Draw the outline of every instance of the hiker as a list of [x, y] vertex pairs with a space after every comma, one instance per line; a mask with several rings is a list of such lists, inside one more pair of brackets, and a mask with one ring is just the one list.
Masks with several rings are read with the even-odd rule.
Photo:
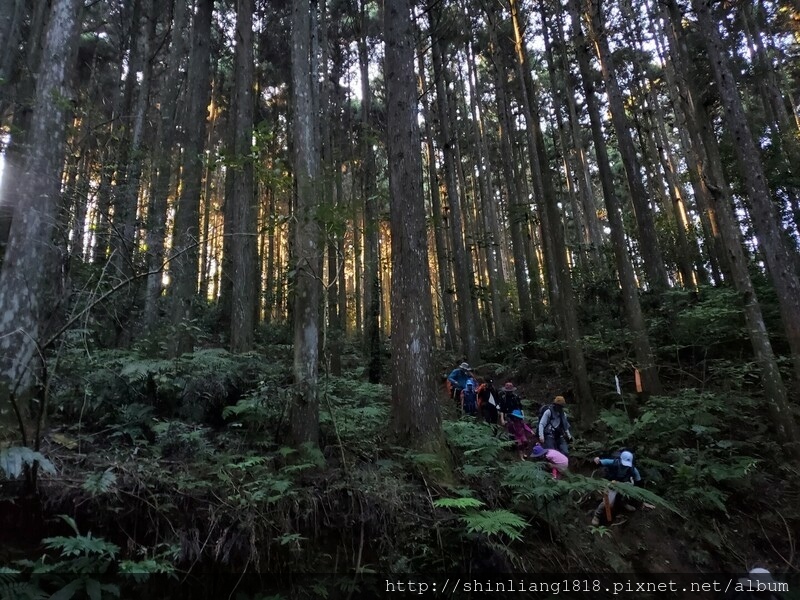
[[514, 411], [517, 410], [521, 412], [522, 407], [520, 398], [516, 395], [516, 389], [512, 382], [508, 381], [504, 386], [501, 391], [498, 405], [499, 411], [500, 424], [505, 426], [508, 420], [508, 416]]
[[[612, 482], [631, 483], [637, 485], [641, 483], [642, 479], [638, 469], [634, 465], [634, 456], [632, 452], [625, 450], [620, 452], [618, 457], [602, 459], [598, 457], [594, 457], [594, 464], [605, 466], [605, 478]], [[598, 506], [592, 519], [592, 525], [599, 526], [601, 517], [605, 514], [606, 520], [610, 522], [613, 518], [614, 505], [617, 497], [617, 490], [612, 486], [606, 493], [603, 501]], [[624, 503], [623, 508], [628, 511], [632, 512], [637, 509], [629, 503]]]
[[467, 380], [472, 378], [471, 367], [467, 362], [463, 362], [451, 372], [447, 379], [450, 387], [450, 392], [452, 399], [458, 401], [462, 390], [465, 389]]
[[568, 457], [557, 450], [553, 449], [546, 449], [537, 443], [534, 447], [531, 453], [531, 457], [538, 461], [543, 461], [550, 472], [551, 472], [554, 479], [561, 479], [562, 475], [568, 471], [568, 467], [569, 461]]
[[778, 593], [785, 584], [779, 582], [774, 579], [769, 570], [762, 567], [754, 567], [749, 572], [747, 577], [739, 578], [737, 582], [729, 592], [724, 595], [724, 600], [781, 600], [783, 596]]
[[524, 461], [528, 449], [535, 436], [533, 431], [524, 420], [523, 412], [519, 409], [515, 409], [509, 414], [509, 418], [505, 428], [513, 437], [520, 460]]
[[467, 414], [473, 416], [477, 415], [477, 400], [478, 402], [477, 392], [475, 388], [475, 381], [471, 378], [466, 381], [465, 388], [461, 393], [461, 409], [463, 414]]
[[497, 424], [498, 420], [499, 394], [493, 385], [492, 379], [488, 379], [479, 385], [477, 392], [479, 413], [488, 424]]
[[564, 396], [559, 395], [555, 397], [553, 403], [546, 405], [540, 412], [538, 428], [539, 441], [545, 449], [557, 449], [564, 455], [569, 455], [569, 449], [567, 441], [572, 441], [572, 437], [570, 424], [564, 409], [566, 402]]

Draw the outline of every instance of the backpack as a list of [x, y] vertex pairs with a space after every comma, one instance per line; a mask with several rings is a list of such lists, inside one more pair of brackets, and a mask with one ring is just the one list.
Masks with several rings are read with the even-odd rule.
[[[553, 409], [555, 405], [551, 403], [547, 404], [547, 403], [541, 406], [539, 410], [538, 416], [538, 420], [541, 421], [545, 412], [549, 409]], [[555, 433], [559, 430], [563, 431], [564, 427], [564, 422], [563, 418], [560, 419], [560, 423], [558, 428], [554, 428], [550, 423], [552, 422], [553, 413], [551, 410], [551, 421], [549, 422], [547, 427]]]
[[518, 396], [513, 392], [504, 391], [500, 392], [499, 405], [501, 412], [506, 413], [510, 413], [517, 409], [522, 410], [521, 402]]
[[477, 394], [474, 389], [467, 388], [463, 390], [462, 394], [463, 400], [464, 412], [471, 414], [475, 413], [477, 409]]

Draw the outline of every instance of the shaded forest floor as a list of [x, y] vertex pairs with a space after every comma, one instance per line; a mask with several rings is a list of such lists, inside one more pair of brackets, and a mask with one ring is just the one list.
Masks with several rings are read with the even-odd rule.
[[[67, 353], [53, 382], [53, 413], [41, 452], [57, 469], [57, 475], [40, 474], [37, 496], [24, 495], [24, 478], [0, 482], [1, 562], [26, 575], [44, 567], [60, 573], [101, 571], [112, 573], [194, 574], [251, 572], [338, 573], [351, 582], [357, 573], [452, 572], [648, 573], [743, 572], [757, 562], [789, 574], [798, 568], [794, 537], [800, 529], [800, 478], [795, 467], [770, 460], [776, 449], [752, 396], [686, 388], [642, 402], [633, 395], [601, 398], [606, 408], [592, 424], [575, 419], [576, 440], [570, 451], [574, 474], [558, 483], [534, 463], [517, 461], [505, 437], [473, 418], [460, 417], [454, 404], [441, 394], [448, 455], [437, 456], [394, 445], [388, 434], [389, 386], [364, 383], [363, 359], [352, 347], [343, 352], [341, 376], [321, 376], [321, 446], [292, 448], [287, 445], [287, 411], [291, 388], [290, 346], [267, 341], [253, 354], [236, 356], [212, 347], [175, 360], [155, 359], [149, 348]], [[634, 449], [648, 486], [631, 491], [657, 508], [643, 509], [608, 527], [590, 525], [591, 514], [605, 485], [590, 460], [625, 445]], [[484, 364], [480, 372], [502, 383], [509, 377], [518, 385], [527, 415], [535, 415], [535, 405], [569, 389], [559, 359], [517, 357], [515, 362]], [[218, 597], [204, 583], [192, 597]], [[442, 356], [442, 373], [457, 360]], [[5, 427], [6, 446], [16, 433]]]

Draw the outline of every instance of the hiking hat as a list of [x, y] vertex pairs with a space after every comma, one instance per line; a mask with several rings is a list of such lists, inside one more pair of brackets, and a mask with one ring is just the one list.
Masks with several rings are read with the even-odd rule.
[[566, 401], [564, 397], [560, 395], [559, 395], [557, 396], [556, 396], [553, 402], [554, 404], [562, 406], [566, 404]]
[[466, 386], [469, 387], [474, 387], [475, 383], [476, 382], [472, 379], [468, 379], [466, 382]]
[[743, 585], [753, 587], [753, 583], [757, 588], [759, 583], [764, 585], [777, 583], [768, 570], [763, 568], [758, 567], [752, 569], [748, 573], [749, 577], [739, 579], [739, 583]]
[[536, 444], [533, 449], [531, 454], [532, 456], [537, 458], [546, 454], [547, 451], [539, 444]]
[[620, 455], [619, 459], [621, 464], [626, 467], [632, 467], [633, 463], [634, 457], [632, 453], [628, 451], [623, 451]]
[[467, 362], [462, 362], [459, 366], [459, 368], [465, 370], [470, 371], [471, 369], [471, 368]]
[[515, 410], [511, 412], [511, 416], [521, 419], [524, 418], [523, 412], [521, 410], [517, 409], [515, 409]]
[[513, 384], [514, 383], [508, 382], [504, 385], [503, 389], [504, 391], [508, 391], [512, 392], [516, 390], [516, 389]]

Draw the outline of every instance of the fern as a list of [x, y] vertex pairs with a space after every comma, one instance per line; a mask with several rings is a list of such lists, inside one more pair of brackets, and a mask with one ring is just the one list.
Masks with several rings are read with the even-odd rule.
[[39, 587], [36, 583], [15, 581], [5, 582], [0, 581], [0, 597], [4, 600], [45, 600], [51, 596]]
[[130, 577], [138, 583], [146, 582], [152, 574], [164, 574], [174, 577], [175, 568], [172, 562], [159, 558], [153, 558], [140, 561], [121, 561], [118, 566], [119, 573]]
[[469, 457], [471, 462], [489, 465], [495, 463], [499, 455], [508, 445], [506, 441], [497, 437], [493, 433], [493, 429], [477, 422], [463, 420], [465, 421], [453, 421], [445, 422], [443, 427], [449, 443], [459, 449], [465, 457]]
[[123, 366], [119, 373], [122, 378], [131, 383], [143, 381], [174, 369], [175, 365], [174, 361], [165, 360], [142, 359], [144, 360], [135, 360], [126, 362]]
[[459, 498], [441, 498], [434, 501], [433, 505], [438, 508], [450, 508], [460, 510], [479, 508], [485, 505], [482, 501], [468, 497], [461, 497]]
[[61, 536], [46, 538], [43, 541], [46, 548], [60, 551], [62, 557], [66, 558], [91, 555], [106, 556], [113, 559], [120, 550], [119, 546], [100, 538], [94, 538], [90, 532], [86, 536], [78, 535], [71, 537], [65, 537]]
[[418, 466], [440, 472], [444, 471], [444, 466], [441, 457], [435, 454], [425, 453], [418, 453], [410, 451], [406, 453], [406, 457], [414, 464]]
[[499, 510], [477, 511], [471, 512], [463, 516], [462, 520], [466, 523], [468, 532], [473, 533], [480, 533], [490, 536], [502, 534], [515, 541], [521, 539], [521, 533], [527, 525], [526, 521], [516, 514], [506, 510], [501, 509]]
[[88, 491], [94, 496], [109, 492], [115, 484], [117, 479], [115, 474], [112, 468], [109, 468], [100, 473], [96, 473], [89, 476], [82, 486], [84, 490]]
[[54, 465], [40, 453], [26, 447], [10, 447], [0, 451], [0, 471], [2, 471], [6, 478], [13, 479], [17, 478], [23, 473], [24, 467], [32, 467], [34, 463], [38, 463], [41, 470], [52, 475], [56, 475], [56, 469]]

